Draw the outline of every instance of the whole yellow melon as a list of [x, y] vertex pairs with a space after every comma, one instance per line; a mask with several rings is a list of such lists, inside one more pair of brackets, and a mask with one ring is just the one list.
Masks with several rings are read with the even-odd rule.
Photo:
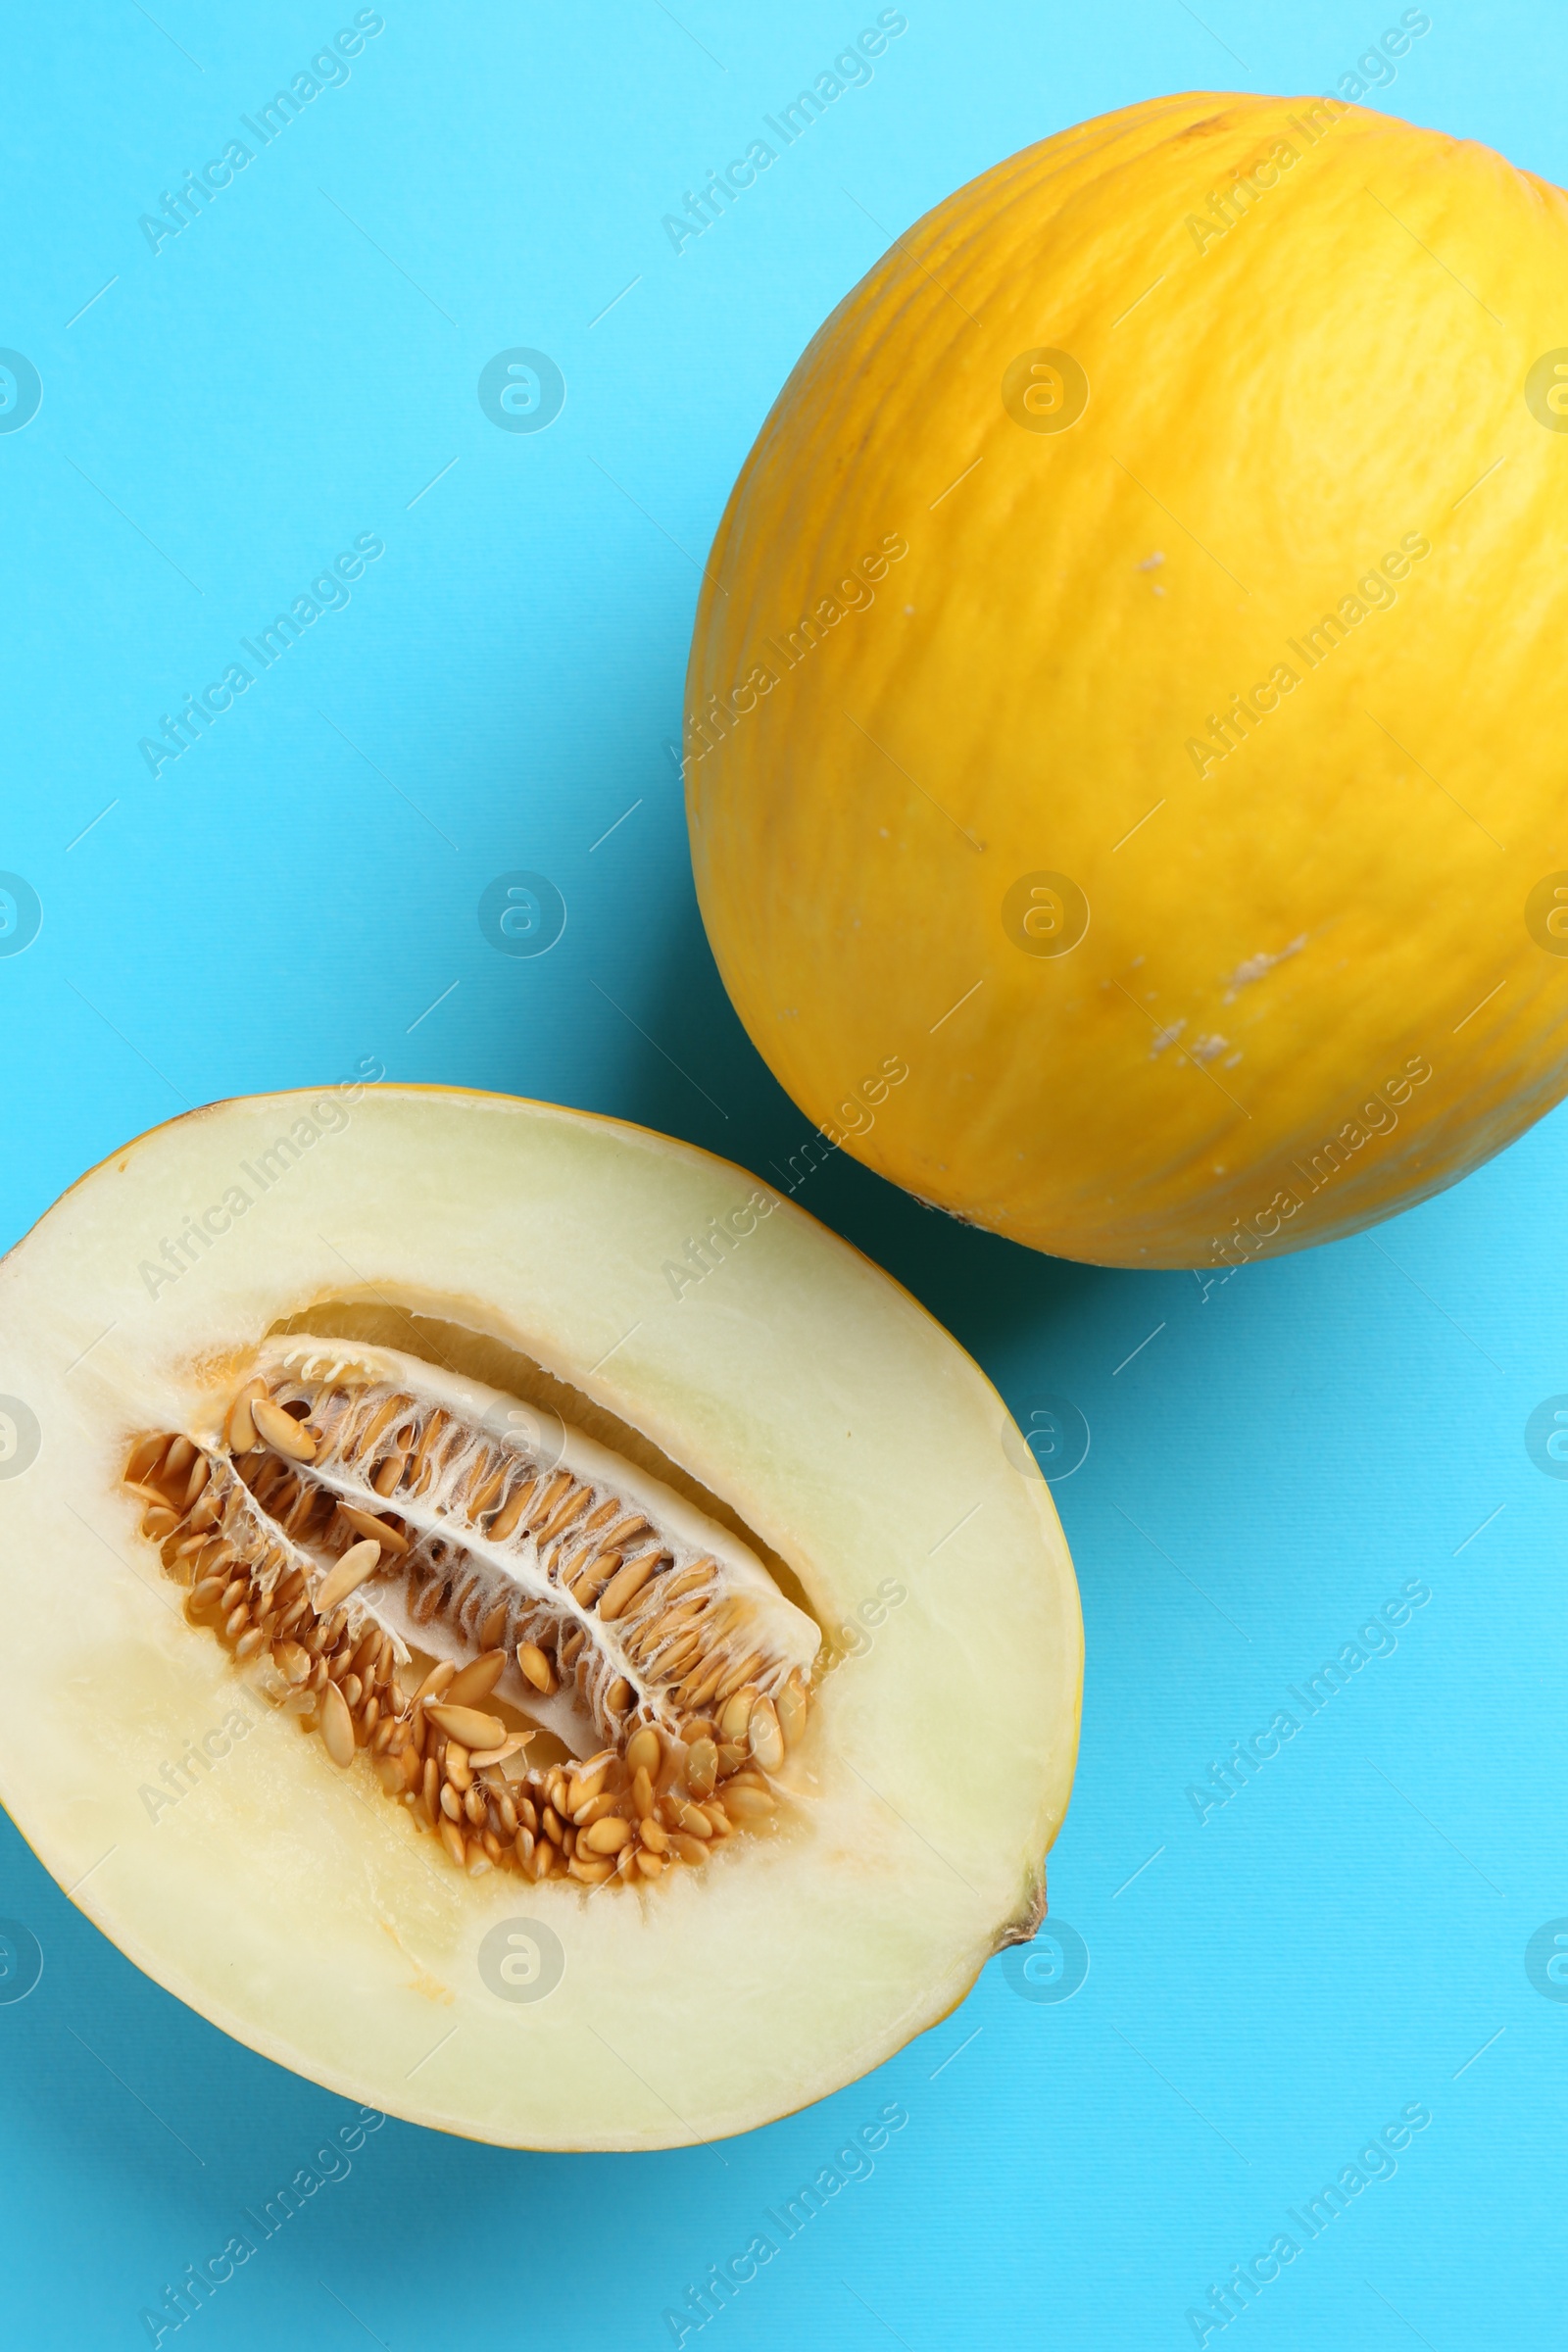
[[1456, 1180], [1544, 1113], [1568, 1083], [1568, 197], [1487, 149], [1332, 101], [1187, 94], [1139, 105], [1047, 140], [987, 172], [912, 227], [837, 309], [797, 366], [748, 458], [714, 543], [690, 660], [684, 766], [698, 892], [720, 972], [760, 1052], [823, 1135], [926, 1200], [1039, 1249], [1104, 1264], [1228, 1264], [1349, 1233]]

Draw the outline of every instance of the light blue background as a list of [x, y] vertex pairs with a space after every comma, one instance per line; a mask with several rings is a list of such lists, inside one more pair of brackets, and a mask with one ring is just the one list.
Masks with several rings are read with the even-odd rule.
[[[0, 1234], [7, 1242], [122, 1139], [213, 1097], [336, 1079], [373, 1055], [394, 1075], [550, 1097], [667, 1127], [771, 1175], [806, 1132], [746, 1043], [714, 976], [694, 903], [673, 756], [698, 568], [735, 470], [800, 346], [894, 233], [997, 158], [1089, 115], [1172, 88], [1331, 89], [1397, 9], [1136, 0], [1114, 10], [910, 0], [908, 31], [714, 228], [676, 257], [660, 220], [874, 17], [844, 0], [749, 10], [726, 0], [386, 6], [384, 32], [181, 234], [152, 253], [136, 221], [354, 16], [330, 1], [94, 0], [10, 21], [0, 43], [5, 267], [0, 332], [42, 375], [40, 413], [0, 444], [6, 744], [0, 856], [42, 899], [40, 936], [0, 967], [8, 1116]], [[995, 1962], [959, 2012], [866, 2082], [743, 2141], [649, 2158], [557, 2159], [499, 2152], [391, 2124], [169, 2344], [623, 2347], [671, 2341], [661, 2316], [891, 2098], [910, 2122], [705, 2333], [728, 2347], [1180, 2346], [1198, 2340], [1185, 2316], [1411, 2101], [1432, 2123], [1271, 2285], [1246, 2320], [1254, 2350], [1559, 2341], [1567, 2013], [1526, 1981], [1527, 1938], [1567, 1909], [1563, 1487], [1524, 1450], [1530, 1409], [1567, 1385], [1568, 1130], [1559, 1114], [1456, 1192], [1364, 1238], [1202, 1287], [1194, 1275], [1071, 1268], [931, 1216], [842, 1158], [810, 1177], [804, 1202], [889, 1266], [971, 1348], [1021, 1416], [1064, 1394], [1089, 1419], [1092, 1452], [1057, 1494], [1083, 1584], [1089, 1658], [1079, 1781], [1050, 1889], [1093, 1955], [1087, 1984], [1065, 2004], [1025, 2001]], [[0, 1822], [0, 1908], [40, 1939], [43, 1980], [0, 2014], [5, 2167], [0, 2331], [26, 2348], [145, 2343], [138, 2314], [293, 2174], [348, 2110], [229, 2042], [147, 1983], [76, 1912]], [[1563, 29], [1539, 9], [1443, 1], [1381, 103], [1568, 180]], [[362, 532], [387, 552], [211, 732], [153, 780], [136, 744]], [[1431, 1602], [1238, 1796], [1200, 1824], [1185, 1792], [1412, 1577]], [[485, 884], [514, 867], [543, 871], [567, 903], [565, 936], [539, 960], [496, 955], [475, 919]], [[515, 345], [545, 350], [568, 387], [548, 432], [497, 431], [475, 396], [484, 363]]]

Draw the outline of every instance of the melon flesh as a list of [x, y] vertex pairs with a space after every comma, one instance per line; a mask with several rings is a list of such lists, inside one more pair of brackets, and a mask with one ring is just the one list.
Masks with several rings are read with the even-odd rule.
[[[967, 1355], [906, 1293], [852, 1249], [728, 1163], [651, 1132], [547, 1105], [457, 1092], [386, 1086], [228, 1102], [151, 1132], [83, 1178], [0, 1266], [0, 1381], [16, 1441], [0, 1476], [0, 1798], [62, 1887], [141, 1969], [239, 2040], [345, 2095], [428, 2126], [529, 2148], [657, 2148], [742, 2131], [803, 2106], [874, 2066], [958, 2002], [990, 1953], [1035, 1928], [1075, 1758], [1083, 1652], [1075, 1581], [1053, 1503], [999, 1397]], [[341, 1772], [220, 1643], [190, 1625], [122, 1475], [139, 1437], [190, 1427], [280, 1333], [326, 1330], [420, 1355], [441, 1346], [448, 1379], [548, 1400], [586, 1446], [608, 1446], [776, 1586], [822, 1632], [807, 1732], [783, 1764], [777, 1819], [641, 1887], [461, 1873], [382, 1791], [363, 1755]], [[523, 1952], [560, 1950], [559, 1981], [539, 1999], [495, 1990], [496, 1933], [512, 1922]]]

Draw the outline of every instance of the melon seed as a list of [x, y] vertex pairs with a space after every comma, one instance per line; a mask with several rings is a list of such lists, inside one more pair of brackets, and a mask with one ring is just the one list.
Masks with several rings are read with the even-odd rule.
[[257, 1433], [250, 1410], [252, 1400], [266, 1396], [266, 1384], [259, 1380], [252, 1380], [243, 1387], [231, 1403], [225, 1423], [225, 1442], [231, 1453], [238, 1456], [248, 1453], [258, 1445]]
[[473, 1765], [482, 1769], [503, 1763], [523, 1749], [535, 1735], [531, 1733], [512, 1733], [497, 1746], [491, 1749], [473, 1751], [469, 1759]]
[[758, 1693], [753, 1686], [744, 1686], [728, 1698], [721, 1711], [718, 1727], [723, 1740], [732, 1742], [744, 1740], [749, 1721], [752, 1705]]
[[805, 1729], [808, 1710], [808, 1700], [804, 1680], [796, 1669], [791, 1673], [778, 1696], [777, 1710], [781, 1731], [787, 1749], [797, 1744]]
[[659, 1554], [646, 1553], [619, 1568], [601, 1594], [597, 1610], [602, 1622], [612, 1622], [620, 1616], [630, 1601], [641, 1590], [651, 1576]]
[[401, 1554], [410, 1550], [409, 1539], [390, 1525], [388, 1520], [340, 1500], [336, 1508], [359, 1536], [374, 1539], [384, 1549]]
[[611, 1815], [601, 1819], [583, 1831], [579, 1838], [579, 1850], [585, 1847], [591, 1852], [601, 1854], [615, 1854], [636, 1836], [632, 1826], [622, 1818]]
[[518, 1644], [516, 1654], [518, 1667], [525, 1680], [543, 1694], [550, 1696], [558, 1687], [549, 1659], [535, 1643], [525, 1642]]
[[467, 1748], [487, 1749], [499, 1745], [506, 1738], [506, 1726], [500, 1718], [466, 1705], [437, 1701], [426, 1701], [426, 1715], [451, 1739]]
[[749, 1742], [752, 1755], [763, 1770], [770, 1773], [778, 1770], [784, 1759], [784, 1745], [777, 1714], [771, 1701], [764, 1696], [757, 1700], [751, 1711], [749, 1727]]
[[533, 1481], [524, 1480], [495, 1516], [486, 1532], [491, 1541], [503, 1541], [514, 1533], [532, 1493]]
[[507, 1652], [502, 1648], [492, 1648], [459, 1671], [445, 1692], [446, 1702], [451, 1706], [473, 1707], [489, 1696], [507, 1665]]
[[725, 1809], [733, 1820], [739, 1824], [754, 1823], [768, 1817], [775, 1809], [775, 1799], [770, 1791], [749, 1787], [739, 1787], [732, 1783], [726, 1787], [724, 1797]]
[[305, 1462], [314, 1461], [318, 1449], [316, 1442], [299, 1420], [266, 1397], [258, 1397], [250, 1404], [250, 1416], [257, 1432], [264, 1442], [291, 1460]]
[[380, 1544], [376, 1539], [368, 1538], [351, 1545], [322, 1581], [316, 1597], [316, 1607], [319, 1613], [328, 1613], [335, 1608], [376, 1571], [380, 1560]]
[[352, 1716], [342, 1694], [335, 1685], [328, 1683], [323, 1691], [320, 1712], [320, 1726], [323, 1742], [333, 1762], [344, 1769], [352, 1762], [355, 1750]]

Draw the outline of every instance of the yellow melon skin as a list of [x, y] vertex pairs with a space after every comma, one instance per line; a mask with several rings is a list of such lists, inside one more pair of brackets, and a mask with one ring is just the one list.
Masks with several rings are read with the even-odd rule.
[[1568, 198], [1483, 147], [1325, 101], [1185, 93], [1122, 111], [1034, 146], [977, 179], [916, 224], [843, 302], [800, 361], [749, 457], [715, 540], [691, 655], [685, 766], [697, 888], [718, 966], [751, 1036], [805, 1112], [866, 1163], [933, 1203], [1037, 1248], [1091, 1262], [1178, 1266], [1237, 1261], [1348, 1234], [1450, 1183], [1518, 1135], [1568, 1087], [1568, 935], [1552, 888], [1568, 882]]

